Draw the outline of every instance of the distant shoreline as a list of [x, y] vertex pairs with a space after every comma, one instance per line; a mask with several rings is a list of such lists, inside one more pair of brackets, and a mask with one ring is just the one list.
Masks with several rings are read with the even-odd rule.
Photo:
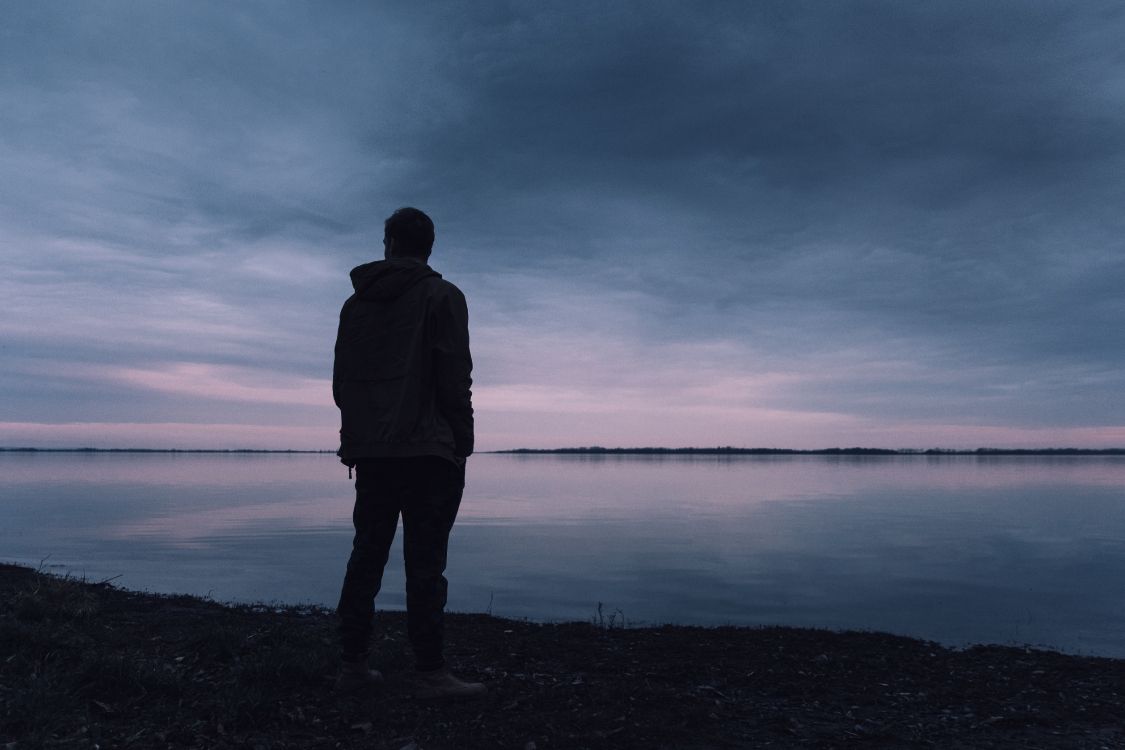
[[620, 455], [839, 455], [862, 456], [967, 455], [971, 456], [1028, 455], [1058, 456], [1063, 455], [1125, 455], [1125, 448], [1090, 449], [1082, 448], [1058, 448], [1024, 449], [999, 448], [955, 449], [932, 448], [928, 449], [892, 449], [855, 447], [819, 449], [743, 448], [732, 447], [686, 448], [641, 447], [637, 448], [609, 448], [593, 446], [573, 448], [531, 449], [525, 448], [493, 451], [489, 453], [506, 454]]
[[[914, 456], [1110, 456], [1125, 455], [1125, 448], [1090, 449], [1086, 448], [1038, 448], [1026, 449], [1004, 448], [948, 449], [939, 448], [919, 449], [895, 449], [852, 447], [842, 448], [808, 449], [716, 447], [624, 447], [612, 448], [597, 446], [567, 448], [520, 448], [477, 452], [483, 454], [528, 455], [692, 455], [710, 456], [743, 455]], [[115, 448], [74, 447], [70, 448], [0, 447], [0, 453], [137, 453], [184, 454], [336, 454], [336, 450], [244, 449]]]

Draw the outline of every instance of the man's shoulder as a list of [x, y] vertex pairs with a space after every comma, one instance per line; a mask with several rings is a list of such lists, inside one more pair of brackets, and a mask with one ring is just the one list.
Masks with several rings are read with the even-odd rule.
[[424, 282], [427, 286], [428, 291], [435, 296], [448, 296], [457, 299], [457, 298], [464, 299], [464, 294], [457, 285], [450, 281], [439, 275], [435, 275], [427, 278]]

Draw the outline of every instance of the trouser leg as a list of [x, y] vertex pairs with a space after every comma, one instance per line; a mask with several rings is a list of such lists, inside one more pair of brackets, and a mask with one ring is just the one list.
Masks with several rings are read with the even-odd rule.
[[444, 630], [443, 615], [447, 597], [447, 580], [444, 575], [447, 559], [448, 539], [460, 505], [464, 484], [464, 471], [441, 457], [423, 457], [416, 460], [415, 484], [416, 490], [402, 507], [404, 534], [404, 557], [406, 577], [408, 621], [408, 633], [415, 655], [417, 669], [426, 671], [444, 666], [443, 647]]
[[374, 599], [380, 590], [383, 573], [397, 526], [399, 512], [397, 478], [391, 467], [381, 461], [365, 461], [356, 466], [356, 498], [353, 514], [355, 533], [337, 610], [339, 621], [339, 632], [342, 656], [345, 661], [360, 661], [367, 657], [374, 616]]

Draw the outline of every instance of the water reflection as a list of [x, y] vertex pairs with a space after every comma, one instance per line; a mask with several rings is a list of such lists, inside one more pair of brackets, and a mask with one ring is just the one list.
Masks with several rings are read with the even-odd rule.
[[[634, 623], [785, 624], [889, 630], [948, 642], [1028, 642], [1125, 657], [1125, 603], [1116, 584], [1125, 573], [1125, 460], [1120, 457], [669, 457], [483, 456], [472, 459], [462, 515], [451, 541], [450, 608], [541, 619], [590, 619], [599, 603]], [[52, 562], [97, 578], [121, 574], [121, 585], [232, 598], [332, 604], [350, 540], [351, 487], [344, 470], [331, 455], [0, 454], [0, 510], [8, 520], [0, 534], [0, 557], [34, 564], [48, 554]], [[402, 607], [401, 565], [390, 565], [380, 606]]]

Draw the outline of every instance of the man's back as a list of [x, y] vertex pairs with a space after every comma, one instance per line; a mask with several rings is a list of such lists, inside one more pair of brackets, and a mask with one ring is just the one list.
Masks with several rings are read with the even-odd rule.
[[393, 258], [357, 266], [350, 274], [355, 292], [343, 305], [335, 350], [333, 394], [341, 413], [341, 460], [350, 465], [362, 458], [398, 456], [435, 455], [450, 459], [468, 457], [473, 451], [473, 413], [471, 403], [471, 357], [469, 350], [466, 303], [463, 294], [422, 261], [408, 258]]

